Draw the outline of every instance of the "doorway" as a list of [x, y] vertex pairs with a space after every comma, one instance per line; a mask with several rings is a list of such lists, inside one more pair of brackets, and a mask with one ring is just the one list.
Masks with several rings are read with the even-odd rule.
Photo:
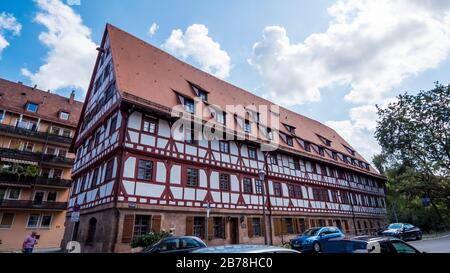
[[233, 244], [239, 244], [239, 223], [238, 218], [230, 218], [230, 223], [229, 227], [230, 233], [230, 243]]

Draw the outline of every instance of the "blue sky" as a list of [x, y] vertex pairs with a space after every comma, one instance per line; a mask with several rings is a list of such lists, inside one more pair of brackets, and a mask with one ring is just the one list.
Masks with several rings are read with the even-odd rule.
[[[449, 53], [450, 49], [450, 6], [438, 0], [422, 1], [417, 0], [371, 1], [324, 1], [255, 1], [209, 1], [83, 0], [39, 0], [3, 1], [0, 7], [0, 77], [29, 84], [36, 84], [43, 89], [51, 88], [53, 92], [66, 95], [75, 87], [78, 100], [83, 98], [95, 53], [95, 45], [99, 44], [106, 22], [111, 23], [155, 45], [200, 68], [213, 73], [238, 86], [268, 98], [304, 115], [318, 120], [334, 128], [369, 160], [380, 149], [373, 137], [376, 117], [374, 104], [385, 104], [398, 94], [406, 91], [413, 93], [421, 89], [431, 89], [435, 80], [446, 84], [450, 69]], [[153, 35], [148, 32], [152, 24], [158, 25]], [[398, 10], [402, 10], [402, 16], [398, 16]]]

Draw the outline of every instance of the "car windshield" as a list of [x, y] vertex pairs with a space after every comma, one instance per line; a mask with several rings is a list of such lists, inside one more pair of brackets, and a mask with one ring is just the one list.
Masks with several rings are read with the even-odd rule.
[[313, 228], [306, 230], [303, 234], [303, 236], [308, 236], [308, 237], [317, 235], [321, 228]]
[[402, 228], [402, 224], [392, 224], [388, 226], [388, 229], [398, 229]]

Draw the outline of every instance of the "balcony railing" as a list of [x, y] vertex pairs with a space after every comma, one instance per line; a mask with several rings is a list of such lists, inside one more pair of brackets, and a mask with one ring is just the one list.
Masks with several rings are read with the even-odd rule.
[[57, 135], [46, 132], [40, 132], [36, 130], [32, 129], [24, 128], [17, 126], [13, 126], [4, 124], [0, 124], [0, 130], [3, 134], [14, 135], [19, 135], [22, 137], [36, 138], [46, 140], [49, 142], [57, 143], [66, 145], [70, 145], [72, 141], [72, 138]]
[[47, 210], [56, 210], [60, 211], [68, 209], [67, 208], [68, 203], [66, 202], [42, 202], [26, 200], [8, 200], [2, 199], [4, 200], [0, 200], [0, 208], [9, 209], [26, 209]]
[[0, 173], [0, 184], [9, 184], [29, 186], [34, 185], [46, 186], [66, 188], [71, 188], [72, 180], [57, 179], [42, 177], [37, 176], [37, 177], [26, 176], [14, 174], [4, 173]]
[[16, 150], [12, 149], [0, 148], [0, 158], [7, 158], [19, 160], [48, 163], [49, 164], [66, 166], [70, 167], [74, 164], [74, 160], [66, 157], [45, 154], [25, 151]]

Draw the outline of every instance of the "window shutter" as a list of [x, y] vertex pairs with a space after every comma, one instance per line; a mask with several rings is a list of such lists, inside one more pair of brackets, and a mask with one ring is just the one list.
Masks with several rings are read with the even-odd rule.
[[247, 225], [248, 237], [251, 238], [253, 237], [253, 230], [252, 219], [251, 217], [247, 217]]
[[296, 234], [300, 233], [299, 230], [299, 219], [295, 218], [293, 218], [293, 226], [294, 234]]
[[222, 218], [223, 232], [223, 239], [226, 239], [228, 235], [227, 232], [226, 218], [224, 217]]
[[122, 232], [122, 243], [130, 243], [133, 237], [134, 226], [135, 216], [132, 214], [128, 214], [124, 216], [124, 220]]
[[208, 240], [212, 240], [214, 236], [214, 224], [213, 217], [210, 217], [207, 219], [208, 223]]
[[187, 216], [186, 219], [186, 236], [191, 236], [193, 235], [193, 231], [194, 217], [190, 216]]
[[154, 215], [152, 218], [152, 228], [154, 232], [159, 232], [161, 229], [161, 215]]
[[281, 220], [282, 232], [284, 233], [282, 233], [283, 235], [288, 233], [287, 226], [287, 222], [285, 218], [279, 219]]
[[280, 218], [276, 218], [272, 220], [274, 220], [274, 230], [275, 236], [280, 236], [281, 232], [281, 223]]

